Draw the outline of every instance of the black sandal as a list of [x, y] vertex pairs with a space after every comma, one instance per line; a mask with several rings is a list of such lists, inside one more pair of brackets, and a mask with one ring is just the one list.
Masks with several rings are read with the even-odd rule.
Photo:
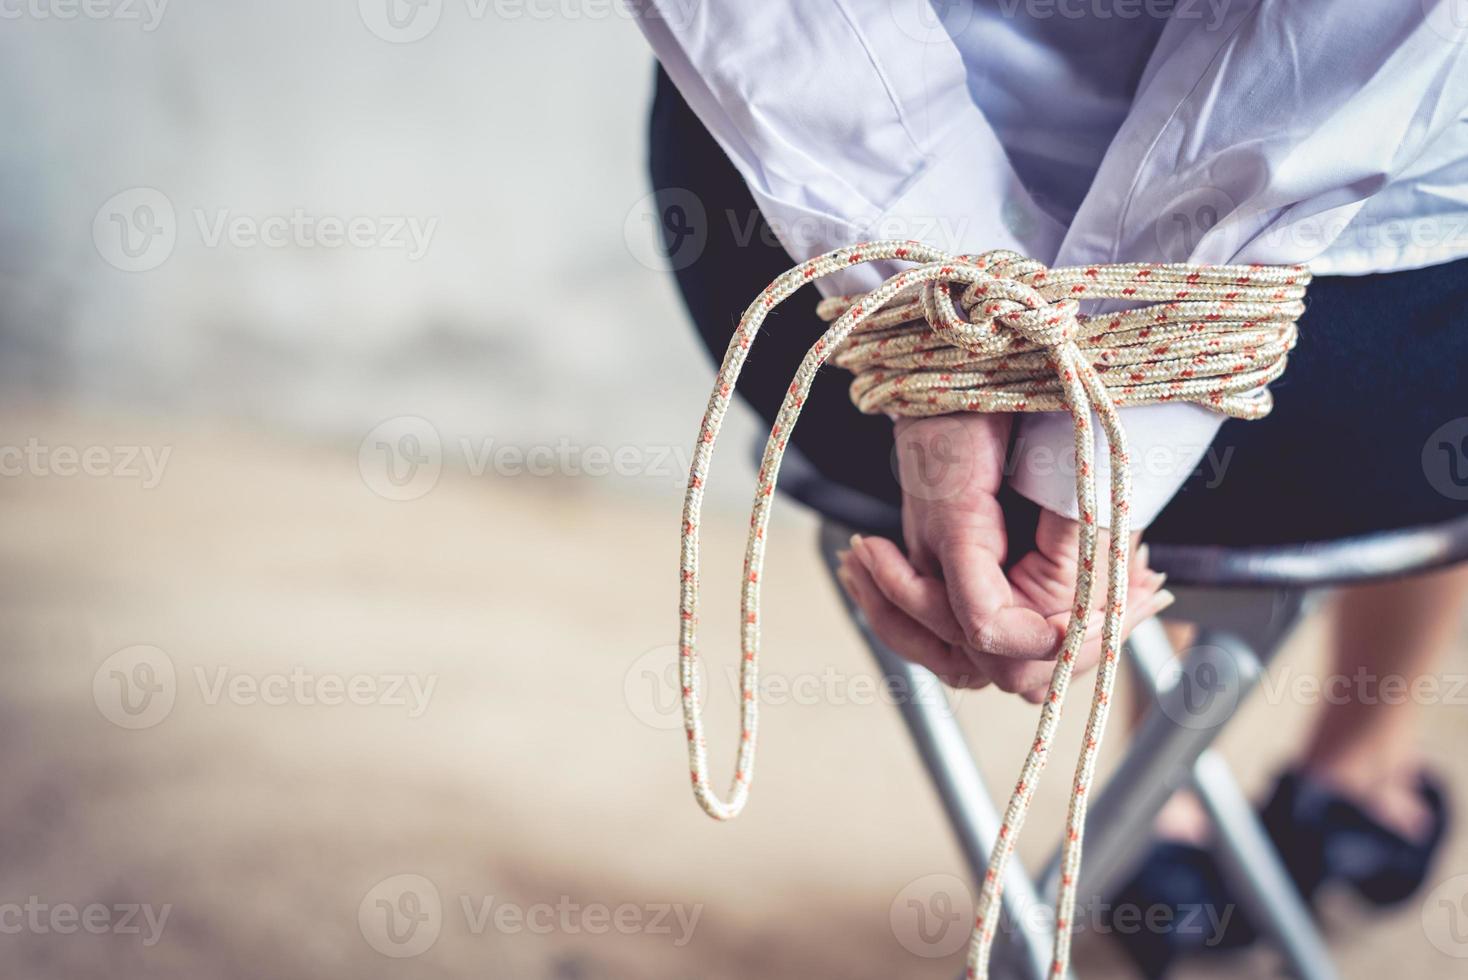
[[[1142, 975], [1150, 980], [1161, 980], [1176, 960], [1190, 954], [1236, 950], [1252, 945], [1258, 932], [1233, 901], [1214, 856], [1205, 848], [1166, 840], [1155, 845], [1134, 876], [1114, 898], [1103, 919], [1107, 931], [1119, 941]], [[1167, 924], [1163, 929], [1154, 925], [1159, 922]]]
[[[1399, 903], [1417, 893], [1426, 881], [1449, 826], [1449, 809], [1439, 781], [1425, 771], [1418, 776], [1419, 790], [1432, 815], [1432, 829], [1421, 841], [1410, 841], [1376, 821], [1358, 805], [1296, 770], [1281, 776], [1260, 818], [1286, 869], [1307, 903], [1312, 903], [1325, 885], [1341, 882], [1378, 908]], [[1134, 876], [1115, 897], [1112, 910], [1167, 908], [1172, 922], [1183, 923], [1191, 910], [1215, 910], [1203, 919], [1212, 929], [1124, 930], [1114, 910], [1107, 924], [1145, 978], [1162, 978], [1176, 960], [1189, 954], [1237, 950], [1253, 943], [1260, 933], [1238, 906], [1212, 853], [1206, 848], [1173, 842], [1157, 843]], [[1226, 918], [1216, 910], [1233, 910]]]
[[1310, 902], [1325, 884], [1343, 883], [1371, 904], [1382, 908], [1407, 900], [1422, 887], [1445, 837], [1450, 818], [1446, 798], [1438, 780], [1425, 771], [1418, 776], [1418, 792], [1431, 814], [1431, 829], [1421, 840], [1410, 840], [1384, 826], [1354, 802], [1296, 770], [1281, 777], [1268, 804], [1262, 810], [1261, 819], [1302, 895]]

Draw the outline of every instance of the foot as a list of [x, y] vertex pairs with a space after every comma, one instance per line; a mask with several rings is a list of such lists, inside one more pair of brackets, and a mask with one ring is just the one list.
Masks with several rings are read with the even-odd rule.
[[[1434, 779], [1421, 769], [1405, 768], [1369, 787], [1354, 783], [1351, 791], [1306, 772], [1290, 772], [1281, 778], [1260, 817], [1296, 886], [1309, 902], [1326, 882], [1345, 883], [1372, 904], [1387, 905], [1402, 901], [1419, 890], [1445, 834], [1447, 819], [1446, 802]], [[1173, 911], [1172, 921], [1213, 922], [1211, 930], [1113, 931], [1146, 977], [1162, 977], [1180, 955], [1241, 948], [1255, 941], [1257, 930], [1240, 909], [1208, 847], [1210, 822], [1199, 800], [1191, 793], [1179, 792], [1166, 804], [1155, 825], [1160, 841], [1111, 903], [1114, 909], [1167, 907]]]
[[1354, 804], [1377, 823], [1409, 842], [1424, 842], [1434, 830], [1435, 812], [1422, 792], [1420, 775], [1424, 768], [1418, 763], [1384, 766], [1373, 765], [1370, 760], [1344, 760], [1323, 764], [1307, 764], [1302, 771], [1306, 779], [1329, 789], [1337, 796]]
[[1206, 846], [1211, 837], [1211, 820], [1199, 799], [1189, 790], [1178, 790], [1168, 801], [1159, 813], [1154, 823], [1154, 830], [1158, 840], [1200, 847]]
[[[1317, 779], [1309, 772], [1291, 772], [1282, 777], [1261, 817], [1300, 892], [1309, 900], [1327, 883], [1345, 884], [1374, 905], [1390, 905], [1404, 900], [1421, 889], [1449, 825], [1446, 800], [1436, 780], [1423, 769], [1393, 777], [1391, 789], [1374, 788], [1358, 796], [1342, 792], [1337, 785]], [[1402, 796], [1402, 784], [1408, 785], [1415, 802], [1386, 803]], [[1391, 814], [1395, 823], [1384, 822], [1383, 814]]]

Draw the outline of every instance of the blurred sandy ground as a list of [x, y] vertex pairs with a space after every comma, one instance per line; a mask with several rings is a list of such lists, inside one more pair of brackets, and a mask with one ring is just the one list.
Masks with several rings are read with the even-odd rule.
[[[960, 866], [893, 708], [872, 696], [870, 669], [816, 561], [811, 520], [780, 507], [767, 574], [767, 686], [760, 769], [750, 810], [731, 826], [708, 822], [689, 799], [683, 742], [665, 673], [673, 624], [676, 488], [641, 498], [592, 495], [575, 480], [478, 478], [450, 468], [424, 497], [393, 502], [371, 492], [355, 452], [233, 430], [29, 412], [7, 415], [4, 442], [37, 433], [49, 446], [169, 447], [163, 481], [30, 475], [0, 480], [0, 627], [7, 644], [7, 682], [0, 691], [0, 748], [7, 777], [0, 791], [0, 900], [172, 906], [161, 937], [35, 933], [0, 936], [7, 977], [101, 977], [950, 977], [958, 960], [925, 957], [905, 902]], [[1438, 912], [1415, 904], [1371, 922], [1348, 910], [1332, 938], [1348, 977], [1449, 976], [1460, 965], [1430, 945], [1423, 924]], [[733, 600], [744, 518], [729, 513], [711, 522], [707, 545], [711, 739], [719, 772], [731, 761]], [[262, 678], [296, 669], [310, 677], [433, 680], [426, 702], [327, 704], [296, 695], [279, 707], [210, 693], [219, 676]], [[548, 934], [474, 924], [483, 904], [634, 907], [650, 918], [662, 903], [680, 903], [692, 929], [599, 934], [575, 910]], [[403, 874], [429, 880], [442, 902], [434, 944], [411, 959], [382, 956], [375, 898]], [[1008, 785], [1031, 731], [1033, 709], [987, 693], [965, 696], [960, 711], [995, 786]], [[1254, 787], [1284, 758], [1309, 709], [1255, 697], [1227, 738], [1228, 752]], [[117, 726], [116, 654], [141, 643], [163, 650], [174, 671], [172, 708], [136, 730]], [[1465, 717], [1461, 705], [1434, 711], [1431, 756], [1463, 786]], [[1065, 779], [1051, 772], [1025, 842], [1032, 861], [1057, 834]], [[1125, 976], [1105, 941], [1083, 944], [1089, 976]], [[1216, 975], [1268, 975], [1268, 956], [1234, 961]], [[1438, 874], [1444, 881], [1468, 867], [1461, 834]], [[1308, 630], [1286, 665], [1308, 671], [1313, 655]], [[1062, 744], [1074, 745], [1081, 711], [1071, 712]]]
[[[15, 923], [7, 905], [104, 909], [105, 936], [32, 927], [0, 932], [0, 976], [37, 980], [199, 977], [523, 978], [952, 977], [957, 959], [927, 957], [907, 899], [931, 899], [936, 944], [962, 945], [963, 922], [941, 917], [959, 860], [892, 708], [873, 696], [871, 672], [815, 558], [812, 521], [780, 507], [767, 572], [766, 708], [759, 776], [749, 812], [733, 826], [713, 825], [692, 805], [670, 684], [680, 473], [710, 375], [650, 243], [642, 149], [651, 64], [635, 28], [604, 5], [442, 3], [436, 28], [415, 43], [391, 44], [365, 26], [374, 0], [197, 2], [169, 4], [151, 27], [117, 17], [6, 17], [0, 36], [0, 449], [104, 450], [105, 476], [71, 477], [56, 457], [0, 478], [0, 627], [8, 665], [0, 695], [0, 927]], [[737, 417], [709, 499], [705, 629], [712, 666], [710, 735], [717, 773], [732, 763], [734, 599], [751, 474], [744, 456], [751, 425]], [[394, 249], [210, 245], [200, 228], [226, 215], [257, 223], [299, 210], [314, 218], [436, 221], [429, 249], [416, 259]], [[1425, 938], [1450, 910], [1418, 904], [1368, 924], [1347, 914], [1334, 939], [1351, 977], [1452, 975], [1456, 966]], [[381, 421], [421, 418], [441, 441], [446, 468], [432, 490], [403, 501], [358, 452]], [[462, 448], [551, 448], [632, 450], [631, 476], [511, 476], [509, 464], [476, 476]], [[118, 269], [109, 202], [142, 187], [166, 197], [176, 240], [141, 272]], [[961, 710], [995, 786], [1009, 785], [1034, 720], [1030, 708], [977, 694]], [[1256, 788], [1295, 742], [1308, 710], [1256, 701], [1231, 733], [1230, 753]], [[1433, 755], [1466, 786], [1463, 708], [1435, 712]], [[1065, 780], [1053, 772], [1025, 843], [1033, 861], [1056, 836]], [[297, 676], [310, 683], [279, 706], [261, 703], [252, 686]], [[128, 905], [171, 910], [154, 944], [143, 920], [120, 921]], [[128, 472], [139, 450], [169, 454], [156, 484]], [[1082, 962], [1119, 977], [1110, 946], [1087, 942]], [[1468, 872], [1461, 836], [1439, 877]], [[1267, 973], [1267, 960], [1230, 963], [1218, 975]], [[407, 676], [432, 689], [419, 703], [392, 684]], [[352, 683], [368, 684], [366, 703], [334, 703]], [[1309, 636], [1289, 663], [1311, 668]]]

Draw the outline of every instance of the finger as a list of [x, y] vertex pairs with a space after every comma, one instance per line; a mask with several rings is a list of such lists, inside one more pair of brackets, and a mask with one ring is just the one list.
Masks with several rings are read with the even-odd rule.
[[945, 584], [936, 578], [919, 574], [895, 544], [885, 538], [853, 536], [852, 551], [870, 575], [876, 586], [888, 600], [949, 644], [962, 645], [966, 639], [953, 614]]
[[952, 686], [980, 686], [986, 682], [964, 656], [910, 617], [885, 598], [861, 563], [848, 558], [837, 571], [838, 579], [863, 612], [874, 635], [900, 656], [929, 670]]
[[965, 657], [887, 600], [862, 564], [848, 556], [838, 571], [838, 577], [853, 599], [862, 610], [873, 633], [886, 645], [905, 659], [924, 667], [955, 686], [963, 686], [964, 677], [972, 678], [975, 672]]
[[970, 649], [1000, 655], [1036, 658], [1043, 656], [1053, 647], [1053, 632], [1037, 612], [1012, 606], [1013, 594], [1000, 563], [1003, 554], [994, 549], [994, 538], [989, 528], [981, 524], [966, 523], [942, 529], [938, 541], [950, 607]]
[[1053, 660], [1059, 649], [1062, 633], [1039, 612], [1025, 606], [1012, 606], [1000, 610], [985, 619], [971, 635], [968, 647], [972, 652], [1012, 659], [1035, 661]]
[[974, 660], [976, 668], [984, 672], [997, 688], [1011, 694], [1017, 694], [1034, 703], [1042, 700], [1048, 688], [1056, 666], [1054, 662], [1019, 659], [988, 654], [970, 652], [970, 657]]
[[936, 554], [928, 544], [923, 533], [924, 517], [919, 512], [920, 502], [913, 497], [904, 494], [901, 507], [903, 535], [908, 561], [919, 573], [928, 577], [941, 579], [942, 575], [941, 563]]
[[[1166, 577], [1154, 572], [1146, 581], [1132, 584], [1128, 592], [1125, 613], [1121, 626], [1120, 640], [1125, 640], [1136, 625], [1161, 613], [1175, 602], [1174, 593], [1159, 587]], [[1088, 630], [1077, 655], [1077, 670], [1086, 670], [1100, 659], [1101, 650], [1103, 617], [1098, 613], [1092, 613]], [[1051, 621], [1063, 623], [1068, 614], [1057, 614]]]

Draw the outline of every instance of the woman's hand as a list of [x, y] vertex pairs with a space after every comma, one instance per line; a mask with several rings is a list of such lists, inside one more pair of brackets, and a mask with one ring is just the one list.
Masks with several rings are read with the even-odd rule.
[[[1043, 510], [1036, 531], [1036, 548], [1004, 572], [1008, 544], [999, 499], [1012, 415], [964, 414], [895, 422], [906, 553], [882, 537], [854, 538], [837, 575], [880, 639], [905, 658], [927, 668], [952, 686], [976, 688], [992, 684], [1037, 703], [1045, 695], [1074, 597], [1079, 524]], [[1147, 568], [1145, 547], [1132, 559], [1124, 632], [1172, 604], [1173, 596], [1162, 588], [1165, 577]], [[1104, 562], [1098, 561], [1087, 637], [1075, 665], [1080, 672], [1094, 665], [1100, 655], [1100, 610], [1105, 598]], [[1107, 535], [1100, 532], [1097, 555], [1106, 555]]]

